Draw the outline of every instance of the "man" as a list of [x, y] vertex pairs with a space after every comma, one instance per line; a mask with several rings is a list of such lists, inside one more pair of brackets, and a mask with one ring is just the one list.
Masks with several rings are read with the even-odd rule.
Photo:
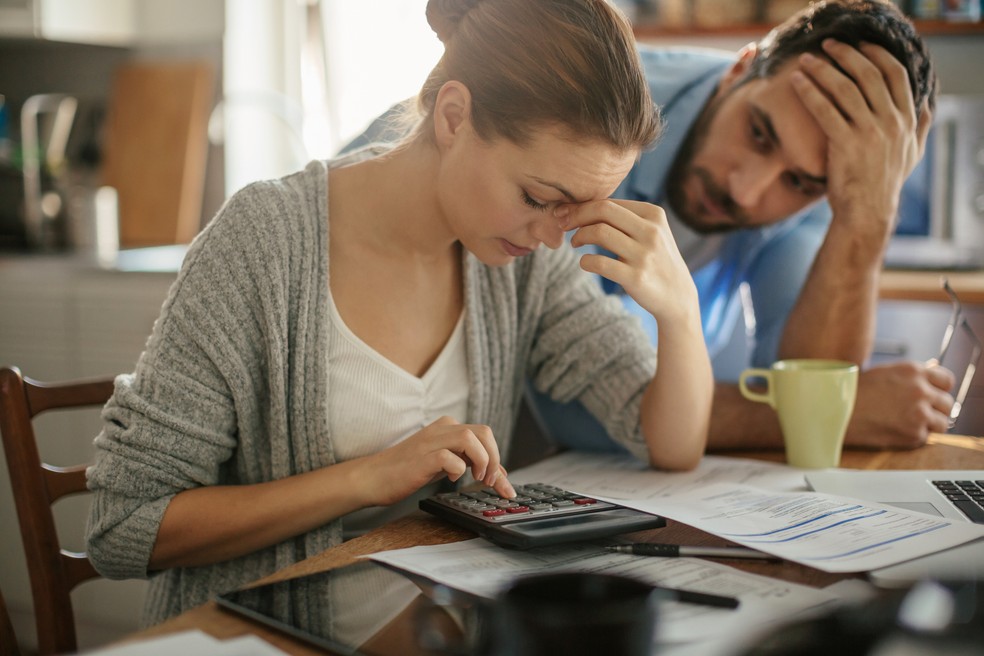
[[[813, 5], [790, 18], [757, 44], [750, 44], [735, 56], [710, 51], [672, 50], [639, 46], [654, 101], [662, 107], [666, 130], [656, 147], [643, 155], [614, 196], [661, 204], [698, 287], [705, 339], [713, 358], [725, 346], [745, 302], [745, 315], [754, 315], [755, 337], [751, 365], [766, 367], [779, 358], [810, 357], [866, 362], [872, 347], [880, 265], [893, 228], [902, 183], [922, 155], [938, 84], [926, 48], [904, 16], [891, 3], [872, 0], [841, 0]], [[847, 445], [910, 448], [923, 444], [929, 432], [946, 430], [953, 374], [932, 364], [907, 362], [866, 369], [861, 375], [855, 412], [847, 432]], [[783, 441], [773, 409], [744, 399], [733, 382], [738, 374], [715, 362], [717, 383], [708, 448], [779, 447]], [[543, 428], [559, 442], [581, 448], [609, 448], [601, 427], [579, 404], [562, 405], [530, 389], [531, 405]], [[651, 317], [623, 295], [626, 308], [639, 315], [655, 343], [658, 331]]]
[[[881, 260], [892, 232], [903, 181], [920, 158], [930, 124], [937, 83], [925, 46], [894, 5], [870, 0], [847, 0], [813, 5], [790, 18], [759, 43], [746, 46], [734, 60], [711, 54], [641, 47], [653, 98], [663, 108], [666, 130], [658, 146], [641, 158], [615, 196], [662, 204], [699, 289], [706, 342], [713, 356], [723, 347], [741, 310], [740, 286], [747, 282], [746, 309], [754, 312], [755, 336], [752, 365], [767, 366], [780, 357], [836, 358], [863, 363], [871, 353]], [[916, 362], [869, 368], [861, 376], [856, 410], [847, 434], [848, 445], [908, 447], [921, 445], [930, 431], [945, 431], [952, 400], [947, 392], [954, 380], [948, 371]], [[718, 382], [708, 448], [781, 445], [781, 433], [772, 409], [742, 399], [735, 384]], [[534, 394], [539, 414], [554, 434], [577, 439], [591, 432], [587, 419]], [[718, 380], [735, 379], [737, 372], [715, 371]], [[639, 313], [655, 340], [657, 329], [644, 313]]]

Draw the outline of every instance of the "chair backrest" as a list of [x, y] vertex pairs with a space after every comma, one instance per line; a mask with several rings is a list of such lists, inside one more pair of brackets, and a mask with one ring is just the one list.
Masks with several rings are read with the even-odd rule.
[[5, 602], [2, 593], [0, 593], [0, 654], [7, 656], [18, 656], [20, 652], [17, 641]]
[[[105, 405], [113, 391], [113, 379], [106, 379], [60, 383], [43, 383], [24, 377], [17, 367], [2, 367], [0, 371], [0, 427], [26, 558], [34, 603], [40, 654], [47, 654], [77, 651], [75, 624], [70, 592], [79, 584], [98, 575], [85, 554], [62, 549], [58, 541], [52, 505], [60, 497], [86, 491], [85, 464], [68, 467], [57, 467], [41, 462], [32, 419], [46, 410]], [[85, 434], [77, 437], [92, 441], [93, 435]]]

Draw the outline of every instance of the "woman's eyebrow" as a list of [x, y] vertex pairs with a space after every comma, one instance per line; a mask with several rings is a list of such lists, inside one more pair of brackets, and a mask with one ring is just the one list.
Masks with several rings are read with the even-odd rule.
[[553, 182], [534, 176], [529, 176], [534, 180], [541, 184], [554, 188], [563, 194], [570, 203], [579, 203], [581, 202], [568, 190], [558, 183]]

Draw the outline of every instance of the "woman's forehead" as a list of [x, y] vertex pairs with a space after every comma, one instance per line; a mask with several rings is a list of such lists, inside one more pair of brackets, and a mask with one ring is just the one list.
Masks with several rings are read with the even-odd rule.
[[517, 164], [524, 175], [541, 183], [558, 188], [572, 202], [581, 202], [610, 196], [629, 172], [639, 153], [639, 149], [620, 149], [599, 139], [577, 138], [562, 130], [554, 129], [538, 130], [530, 141], [521, 146], [508, 142], [509, 158]]

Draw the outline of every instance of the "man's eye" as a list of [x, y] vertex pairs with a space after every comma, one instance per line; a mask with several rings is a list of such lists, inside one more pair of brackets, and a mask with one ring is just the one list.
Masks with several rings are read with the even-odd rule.
[[524, 190], [522, 193], [523, 202], [530, 207], [534, 209], [539, 211], [543, 211], [547, 209], [547, 204], [541, 203], [536, 200], [532, 197]]
[[800, 177], [796, 175], [791, 173], [787, 173], [785, 177], [787, 185], [794, 190], [800, 193], [806, 193], [806, 189], [803, 182]]
[[765, 148], [768, 144], [768, 140], [764, 131], [761, 129], [753, 122], [750, 126], [750, 132], [752, 141], [756, 146]]
[[811, 197], [819, 195], [822, 192], [813, 185], [805, 180], [800, 176], [794, 173], [786, 173], [785, 176], [786, 183], [789, 188], [802, 195]]

